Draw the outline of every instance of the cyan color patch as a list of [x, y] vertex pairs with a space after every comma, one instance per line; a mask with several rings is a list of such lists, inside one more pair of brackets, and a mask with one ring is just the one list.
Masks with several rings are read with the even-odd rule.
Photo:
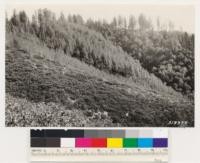
[[145, 148], [152, 148], [153, 146], [153, 139], [151, 138], [138, 138], [138, 147]]

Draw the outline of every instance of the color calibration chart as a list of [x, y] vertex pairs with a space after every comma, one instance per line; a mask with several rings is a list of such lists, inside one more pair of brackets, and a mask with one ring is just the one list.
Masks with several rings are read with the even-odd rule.
[[31, 130], [30, 150], [30, 158], [31, 162], [122, 162], [145, 163], [164, 163], [168, 162], [168, 129], [128, 129], [124, 130], [114, 129], [75, 129], [66, 130], [58, 129], [44, 129], [42, 130]]

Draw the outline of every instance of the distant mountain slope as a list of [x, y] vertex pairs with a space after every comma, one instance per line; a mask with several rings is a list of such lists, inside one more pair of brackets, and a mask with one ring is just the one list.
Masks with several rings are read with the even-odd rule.
[[[169, 89], [163, 84], [160, 90], [160, 85], [151, 86], [151, 75], [147, 74], [147, 78], [138, 77], [138, 79], [124, 77], [120, 75], [114, 75], [110, 74], [105, 71], [101, 71], [65, 54], [61, 50], [56, 52], [46, 47], [46, 44], [42, 44], [40, 40], [34, 36], [21, 33], [16, 35], [11, 35], [7, 33], [6, 46], [6, 91], [7, 95], [6, 108], [6, 126], [84, 126], [89, 126], [90, 121], [95, 126], [170, 126], [169, 121], [187, 121], [186, 126], [194, 126], [194, 104], [190, 101], [174, 91]], [[65, 121], [67, 115], [64, 110], [71, 110], [70, 115], [74, 115], [73, 110], [80, 110], [80, 113], [89, 118], [89, 122], [83, 123], [76, 117], [74, 117], [75, 123], [71, 123], [71, 121]], [[49, 108], [46, 110], [40, 111], [42, 115], [37, 114], [40, 104], [45, 106], [41, 108]], [[60, 110], [65, 112], [62, 114], [55, 114], [54, 111], [57, 112]], [[96, 123], [95, 118], [103, 123]], [[54, 120], [59, 118], [59, 122]], [[17, 108], [14, 107], [16, 102]], [[10, 115], [18, 115], [13, 117]], [[48, 104], [53, 103], [52, 106]], [[34, 121], [36, 123], [30, 123]]]

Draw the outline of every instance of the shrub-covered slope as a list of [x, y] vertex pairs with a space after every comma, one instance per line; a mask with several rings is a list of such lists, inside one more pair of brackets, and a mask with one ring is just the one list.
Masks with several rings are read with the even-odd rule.
[[[135, 82], [134, 80], [110, 74], [99, 70], [65, 54], [63, 51], [57, 51], [51, 50], [44, 45], [36, 37], [20, 34], [15, 36], [15, 38], [11, 35], [7, 34], [6, 55], [6, 91], [7, 95], [6, 102], [6, 125], [9, 126], [95, 126], [169, 126], [169, 121], [187, 121], [188, 126], [194, 126], [194, 106], [192, 102], [173, 91], [169, 92], [167, 88], [159, 90], [156, 85], [153, 89], [148, 83], [150, 82], [143, 78], [143, 83]], [[65, 117], [75, 115], [77, 110], [84, 118], [88, 118], [88, 122], [80, 122], [82, 117], [80, 119], [76, 116], [71, 119]], [[72, 124], [72, 119], [77, 122]]]
[[[93, 21], [91, 20], [86, 23], [89, 28], [101, 33], [106, 39], [111, 40], [114, 44], [119, 46], [132, 57], [139, 60], [143, 68], [154, 74], [158, 77], [169, 86], [170, 86], [177, 91], [189, 96], [193, 98], [194, 84], [194, 34], [189, 34], [187, 32], [163, 29], [153, 30], [153, 26], [150, 26], [144, 30], [141, 23], [141, 29], [138, 29], [133, 26], [128, 28], [124, 25], [120, 27], [114, 23], [108, 23], [100, 21]], [[148, 23], [148, 19], [143, 21]], [[142, 18], [145, 19], [145, 17]]]
[[169, 87], [165, 86], [161, 80], [142, 68], [139, 62], [135, 60], [125, 52], [119, 46], [115, 46], [112, 42], [104, 38], [101, 33], [96, 32], [87, 28], [84, 24], [72, 23], [63, 18], [55, 19], [54, 14], [48, 10], [44, 9], [38, 11], [38, 17], [32, 20], [31, 24], [23, 11], [18, 14], [14, 14], [10, 20], [7, 20], [7, 33], [11, 33], [13, 34], [18, 33], [22, 35], [25, 33], [30, 37], [36, 37], [40, 40], [42, 44], [46, 45], [48, 48], [63, 52], [67, 55], [77, 58], [83, 62], [84, 62], [106, 72], [116, 75], [120, 75], [145, 84], [155, 89], [158, 89], [167, 92], [175, 92]]

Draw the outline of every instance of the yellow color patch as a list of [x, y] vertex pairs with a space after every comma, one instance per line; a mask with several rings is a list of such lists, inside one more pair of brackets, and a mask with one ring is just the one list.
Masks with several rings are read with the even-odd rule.
[[121, 138], [107, 138], [107, 148], [122, 148], [123, 146], [123, 139]]

